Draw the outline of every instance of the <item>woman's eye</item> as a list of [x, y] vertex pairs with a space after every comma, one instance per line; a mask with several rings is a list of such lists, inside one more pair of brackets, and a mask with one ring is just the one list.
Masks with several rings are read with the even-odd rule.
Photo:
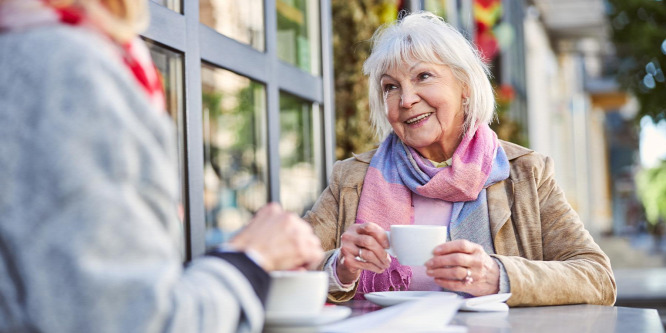
[[384, 91], [386, 92], [396, 89], [396, 86], [393, 84], [385, 84], [384, 87]]
[[431, 76], [431, 74], [427, 72], [423, 72], [418, 75], [418, 79], [420, 80], [424, 80], [430, 78]]

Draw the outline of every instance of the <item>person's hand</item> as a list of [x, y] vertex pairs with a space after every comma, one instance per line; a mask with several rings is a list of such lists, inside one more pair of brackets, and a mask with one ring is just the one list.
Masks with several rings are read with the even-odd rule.
[[340, 254], [338, 260], [336, 272], [340, 281], [344, 284], [350, 284], [357, 280], [363, 270], [369, 270], [377, 273], [381, 273], [390, 266], [391, 260], [385, 249], [390, 246], [386, 233], [381, 227], [374, 223], [369, 222], [362, 224], [355, 224], [349, 227], [341, 237], [341, 241]]
[[434, 257], [426, 263], [427, 275], [433, 277], [438, 285], [449, 290], [456, 291], [462, 291], [477, 296], [495, 294], [499, 291], [499, 267], [495, 260], [486, 253], [480, 245], [466, 240], [454, 240], [437, 246], [433, 252]]
[[313, 269], [323, 258], [323, 252], [319, 238], [314, 234], [310, 225], [292, 213], [284, 211], [278, 204], [271, 203], [260, 209], [246, 227], [230, 241], [230, 245], [240, 251], [251, 252], [259, 256], [258, 264], [266, 271], [281, 270], [287, 270], [307, 268]]

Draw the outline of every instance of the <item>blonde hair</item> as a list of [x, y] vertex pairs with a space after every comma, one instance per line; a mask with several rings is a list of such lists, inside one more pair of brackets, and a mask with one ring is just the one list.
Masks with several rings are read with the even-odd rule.
[[100, 28], [117, 40], [121, 42], [125, 42], [130, 40], [135, 37], [147, 27], [148, 21], [147, 0], [46, 0], [46, 2], [55, 7], [78, 7], [82, 9], [95, 24], [98, 24]]
[[422, 61], [449, 66], [454, 75], [468, 92], [469, 102], [468, 107], [464, 107], [465, 117], [462, 134], [470, 130], [475, 131], [479, 124], [484, 123], [488, 124], [493, 120], [496, 105], [493, 90], [489, 79], [490, 73], [488, 68], [481, 58], [476, 48], [457, 30], [441, 18], [429, 12], [417, 12], [408, 15], [397, 21], [378, 28], [372, 38], [372, 52], [363, 65], [364, 74], [369, 76], [369, 100], [371, 121], [378, 139], [382, 140], [393, 130], [386, 116], [383, 92], [380, 82], [382, 75], [391, 69], [418, 61]]

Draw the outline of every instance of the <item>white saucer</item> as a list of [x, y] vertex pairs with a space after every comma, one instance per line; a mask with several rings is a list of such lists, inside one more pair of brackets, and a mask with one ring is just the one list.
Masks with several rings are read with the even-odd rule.
[[435, 295], [448, 296], [452, 299], [458, 298], [457, 294], [449, 292], [437, 291], [387, 291], [385, 292], [372, 292], [364, 295], [366, 299], [376, 304], [384, 307], [399, 304], [408, 301], [418, 300], [426, 297]]
[[505, 312], [509, 310], [508, 306], [505, 302], [511, 297], [511, 293], [502, 293], [500, 294], [495, 294], [475, 297], [465, 300], [460, 309], [465, 311], [486, 312]]
[[327, 324], [347, 317], [352, 313], [351, 308], [343, 306], [325, 306], [320, 313], [304, 315], [300, 314], [266, 313], [265, 324], [272, 326], [313, 326]]

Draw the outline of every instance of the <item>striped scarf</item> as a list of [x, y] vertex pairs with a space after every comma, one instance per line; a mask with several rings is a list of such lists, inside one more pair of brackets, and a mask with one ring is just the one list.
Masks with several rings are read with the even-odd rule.
[[81, 8], [72, 5], [60, 6], [57, 1], [41, 0], [4, 0], [0, 5], [0, 33], [11, 31], [23, 31], [38, 27], [62, 24], [78, 27], [101, 34], [114, 46], [120, 61], [124, 64], [135, 79], [138, 85], [142, 88], [153, 107], [159, 110], [165, 110], [165, 98], [159, 73], [153, 63], [149, 51], [139, 36], [128, 42], [118, 42], [102, 31], [96, 24], [87, 18], [85, 13]]
[[[509, 177], [509, 163], [495, 133], [484, 123], [476, 131], [465, 136], [453, 154], [451, 167], [435, 168], [412, 148], [407, 146], [393, 133], [381, 144], [371, 161], [365, 178], [357, 212], [356, 223], [374, 222], [387, 231], [394, 224], [414, 224], [414, 210], [411, 197], [412, 192], [427, 197], [453, 202], [451, 221], [449, 225], [449, 239], [466, 239], [481, 245], [489, 253], [495, 253], [490, 234], [486, 196], [486, 187]], [[408, 290], [411, 279], [411, 270], [409, 266], [401, 266], [394, 257], [390, 267], [380, 274], [365, 270], [361, 273], [356, 299], [363, 299], [363, 294], [376, 291], [401, 290]]]

